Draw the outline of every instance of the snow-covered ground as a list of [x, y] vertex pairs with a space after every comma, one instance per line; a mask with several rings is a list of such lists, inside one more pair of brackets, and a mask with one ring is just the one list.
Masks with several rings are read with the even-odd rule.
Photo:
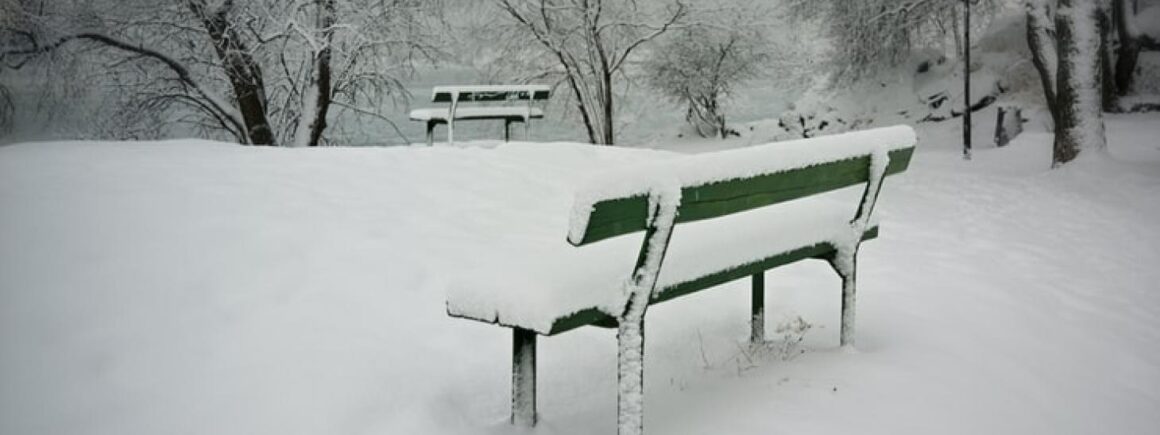
[[[521, 144], [459, 148], [261, 149], [193, 141], [155, 143], [39, 143], [0, 147], [0, 433], [9, 434], [440, 434], [517, 432], [507, 424], [511, 339], [507, 329], [446, 317], [443, 291], [453, 275], [482, 257], [524, 259], [535, 252], [504, 252], [497, 237], [564, 239], [567, 223], [571, 189], [591, 167], [629, 165], [670, 156], [669, 152], [554, 144]], [[1108, 118], [1110, 156], [1087, 155], [1059, 170], [1049, 170], [1050, 138], [1035, 123], [1007, 149], [980, 147], [970, 163], [958, 157], [958, 122], [919, 125], [919, 150], [907, 175], [890, 179], [883, 193], [881, 238], [865, 245], [860, 260], [857, 351], [837, 349], [839, 281], [821, 261], [772, 270], [766, 278], [772, 335], [791, 338], [761, 353], [747, 351], [748, 286], [741, 282], [654, 307], [648, 314], [646, 428], [651, 434], [895, 433], [1151, 433], [1160, 423], [1160, 116], [1134, 115]], [[540, 423], [534, 434], [615, 433], [615, 341], [613, 330], [584, 328], [540, 341]], [[797, 334], [772, 330], [799, 317], [811, 325], [796, 346]], [[543, 221], [559, 223], [559, 232], [526, 232]], [[680, 149], [708, 151], [716, 147], [708, 142]], [[991, 129], [979, 128], [978, 144]]]

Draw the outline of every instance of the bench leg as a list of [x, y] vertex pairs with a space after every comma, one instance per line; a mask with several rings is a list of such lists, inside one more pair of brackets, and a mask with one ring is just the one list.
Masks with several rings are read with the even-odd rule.
[[455, 141], [454, 137], [455, 131], [455, 120], [452, 116], [447, 122], [447, 127], [448, 131], [447, 136], [447, 141], [449, 145], [454, 145]]
[[643, 435], [644, 369], [644, 320], [643, 316], [632, 321], [621, 321], [618, 327], [618, 382], [619, 386], [618, 397], [618, 435]]
[[851, 258], [850, 263], [851, 269], [842, 276], [843, 284], [842, 290], [840, 346], [854, 346], [855, 319], [856, 268], [856, 258]]
[[504, 142], [509, 142], [510, 140], [510, 130], [511, 122], [510, 120], [506, 120], [504, 121], [504, 125], [503, 136]]
[[536, 421], [536, 335], [533, 331], [513, 327], [512, 401], [511, 424], [523, 427], [533, 427]]
[[429, 121], [427, 124], [426, 134], [427, 142], [428, 147], [433, 146], [434, 132], [435, 126], [436, 128], [437, 123]]
[[828, 261], [842, 280], [841, 318], [840, 337], [840, 346], [854, 346], [855, 322], [856, 270], [856, 252], [841, 259], [842, 254], [838, 254]]
[[764, 278], [764, 271], [756, 274], [752, 275], [751, 304], [751, 334], [750, 341], [751, 345], [758, 345], [765, 342], [765, 310], [764, 297], [765, 293]]

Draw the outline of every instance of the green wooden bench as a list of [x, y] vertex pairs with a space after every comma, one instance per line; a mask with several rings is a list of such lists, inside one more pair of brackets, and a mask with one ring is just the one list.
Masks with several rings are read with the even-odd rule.
[[[521, 121], [525, 128], [525, 139], [528, 135], [528, 127], [531, 119], [539, 119], [543, 117], [543, 110], [531, 104], [536, 101], [546, 101], [550, 96], [550, 87], [546, 85], [470, 85], [468, 86], [441, 86], [433, 88], [432, 103], [450, 103], [447, 108], [433, 108], [415, 109], [410, 112], [411, 120], [425, 122], [427, 145], [433, 145], [435, 127], [440, 124], [448, 124], [448, 143], [454, 143], [455, 120], [504, 120], [504, 141], [510, 140], [510, 125]], [[460, 103], [504, 103], [521, 101], [525, 104], [483, 107], [459, 107]]]
[[[842, 280], [840, 344], [846, 346], [853, 344], [856, 256], [861, 242], [878, 236], [878, 225], [871, 217], [885, 177], [907, 170], [916, 142], [912, 129], [902, 126], [716, 153], [679, 157], [622, 173], [605, 174], [578, 192], [567, 242], [583, 251], [614, 242], [624, 245], [624, 235], [643, 233], [634, 265], [615, 289], [574, 288], [544, 280], [542, 292], [502, 294], [508, 283], [491, 283], [493, 288], [467, 294], [449, 293], [448, 314], [513, 328], [512, 423], [529, 426], [536, 422], [536, 335], [552, 336], [587, 325], [618, 328], [619, 433], [640, 433], [642, 429], [644, 319], [648, 306], [747, 277], [752, 279], [751, 341], [764, 342], [764, 271], [805, 259], [827, 260]], [[606, 266], [572, 265], [600, 275]], [[542, 268], [536, 265], [520, 264], [512, 273]], [[742, 219], [725, 225], [712, 226], [727, 219]], [[844, 194], [842, 201], [823, 196]], [[602, 250], [598, 258], [610, 256]], [[719, 240], [724, 246], [712, 247]]]

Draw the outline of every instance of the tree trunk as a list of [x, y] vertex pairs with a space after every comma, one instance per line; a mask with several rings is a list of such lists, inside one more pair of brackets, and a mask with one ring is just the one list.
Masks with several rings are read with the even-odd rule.
[[214, 10], [208, 10], [205, 0], [188, 0], [187, 5], [205, 28], [232, 86], [238, 108], [243, 118], [250, 143], [256, 145], [277, 145], [268, 119], [267, 102], [262, 71], [233, 25], [229, 20], [229, 14], [233, 7], [233, 0], [226, 0]]
[[1084, 149], [1100, 150], [1106, 148], [1101, 107], [1101, 67], [1099, 58], [1100, 42], [1097, 6], [1084, 0], [1061, 0], [1059, 9], [1056, 14], [1056, 27], [1059, 51], [1057, 100], [1058, 106], [1058, 115], [1056, 120], [1053, 159], [1056, 166], [1072, 160]]
[[565, 68], [568, 84], [576, 99], [577, 109], [581, 115], [590, 143], [597, 144], [597, 136], [596, 129], [593, 124], [588, 105], [592, 104], [584, 98], [583, 90], [580, 88], [582, 81], [582, 77], [578, 77], [571, 65], [561, 53], [557, 52], [557, 56], [561, 63]]
[[971, 157], [971, 126], [972, 128], [971, 112], [970, 76], [971, 72], [970, 65], [971, 61], [970, 54], [970, 47], [971, 43], [970, 34], [970, 0], [964, 0], [964, 56], [963, 60], [964, 66], [964, 105], [963, 128], [963, 157], [969, 161]]
[[715, 112], [714, 119], [715, 123], [721, 139], [727, 139], [729, 135], [737, 132], [730, 130], [727, 126], [725, 115], [719, 112], [721, 110], [714, 105], [713, 111]]
[[951, 21], [953, 38], [954, 36], [955, 52], [957, 57], [962, 59], [963, 53], [963, 45], [962, 36], [960, 32], [959, 15], [959, 7], [957, 3], [952, 6], [951, 11], [952, 16]]
[[614, 127], [613, 96], [612, 89], [612, 72], [605, 72], [602, 78], [604, 82], [603, 85], [603, 99], [601, 108], [603, 121], [601, 141], [600, 144], [605, 145], [611, 145], [615, 144]]
[[1138, 56], [1141, 48], [1139, 38], [1134, 29], [1132, 19], [1129, 15], [1127, 0], [1113, 0], [1113, 22], [1117, 32], [1120, 44], [1117, 55], [1114, 80], [1117, 94], [1121, 96], [1127, 95], [1132, 87], [1135, 71], [1138, 61]]
[[1118, 96], [1111, 51], [1112, 21], [1109, 10], [1101, 5], [1098, 9], [1099, 47], [1099, 52], [1101, 87], [1101, 107], [1104, 112], [1119, 112]]
[[[607, 22], [606, 17], [614, 13], [604, 1], [567, 2], [569, 6], [563, 7], [554, 2], [535, 1], [496, 0], [497, 5], [532, 37], [558, 60], [563, 69], [569, 86], [572, 90], [590, 142], [596, 144], [613, 145], [615, 140], [613, 77], [624, 65], [630, 54], [645, 43], [663, 34], [685, 15], [687, 10], [683, 3], [677, 2], [671, 16], [664, 22], [654, 26], [637, 23], [619, 22], [624, 17], [613, 17], [615, 22]], [[639, 35], [615, 29], [639, 26], [648, 30]]]
[[335, 7], [334, 0], [316, 0], [317, 11], [316, 26], [322, 36], [321, 47], [314, 56], [310, 81], [303, 99], [303, 108], [299, 115], [299, 129], [295, 139], [298, 146], [319, 146], [323, 131], [327, 128], [327, 117], [332, 98], [332, 77], [331, 65], [333, 34], [335, 19]]
[[716, 97], [709, 96], [691, 97], [686, 98], [688, 106], [686, 116], [686, 120], [694, 129], [699, 136], [704, 138], [719, 137], [724, 140], [733, 132], [727, 128], [725, 116], [721, 113], [720, 107], [717, 101]]
[[1056, 93], [1057, 87], [1057, 67], [1058, 61], [1055, 40], [1054, 29], [1050, 20], [1050, 12], [1045, 4], [1038, 2], [1028, 3], [1027, 18], [1027, 40], [1032, 56], [1033, 63], [1040, 77], [1047, 107], [1052, 116], [1053, 124], [1058, 124], [1058, 106]]

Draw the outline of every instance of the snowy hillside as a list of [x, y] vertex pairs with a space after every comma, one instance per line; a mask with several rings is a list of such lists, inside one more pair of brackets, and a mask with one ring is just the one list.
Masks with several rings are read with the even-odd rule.
[[[503, 237], [564, 241], [573, 185], [592, 167], [616, 167], [667, 157], [670, 152], [549, 143], [457, 148], [263, 149], [195, 141], [153, 143], [33, 143], [0, 148], [0, 434], [303, 434], [508, 433], [510, 335], [497, 327], [446, 317], [444, 292], [450, 276], [484, 256], [518, 262], [537, 253], [505, 251]], [[776, 269], [767, 276], [769, 310], [783, 340], [759, 355], [746, 351], [748, 296], [744, 282], [656, 307], [649, 318], [646, 420], [650, 433], [973, 434], [1150, 433], [1160, 422], [1160, 225], [1160, 117], [1137, 115], [1108, 118], [1110, 157], [1092, 153], [1050, 172], [1050, 137], [1035, 126], [1005, 149], [980, 148], [971, 163], [959, 159], [957, 123], [920, 124], [919, 150], [908, 174], [887, 182], [881, 238], [862, 248], [857, 352], [837, 350], [839, 281], [820, 261]], [[589, 328], [540, 341], [540, 435], [615, 432], [615, 339], [611, 330]], [[713, 150], [712, 142], [682, 149]]]

